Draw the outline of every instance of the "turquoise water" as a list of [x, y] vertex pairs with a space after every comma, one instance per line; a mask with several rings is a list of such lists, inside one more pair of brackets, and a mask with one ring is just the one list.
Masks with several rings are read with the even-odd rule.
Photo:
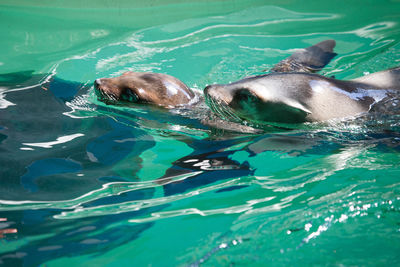
[[400, 265], [400, 165], [400, 127], [397, 116], [300, 126], [296, 129], [267, 131], [259, 134], [246, 134], [212, 128], [188, 111], [166, 110], [149, 106], [111, 106], [97, 100], [92, 84], [95, 78], [117, 76], [128, 70], [160, 72], [175, 76], [200, 93], [207, 84], [228, 82], [261, 73], [292, 53], [297, 48], [302, 48], [326, 39], [336, 39], [338, 56], [321, 72], [325, 75], [348, 79], [400, 65], [400, 1], [309, 2], [301, 1], [154, 1], [133, 3], [129, 1], [91, 1], [81, 2], [35, 1], [2, 1], [0, 7], [0, 52], [0, 265], [7, 266], [284, 266], [292, 265], [389, 266]]

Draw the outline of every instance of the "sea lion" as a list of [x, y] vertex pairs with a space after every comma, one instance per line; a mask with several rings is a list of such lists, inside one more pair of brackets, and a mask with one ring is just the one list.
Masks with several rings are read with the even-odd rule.
[[[144, 72], [144, 73], [128, 71], [118, 77], [96, 79], [94, 85], [97, 94], [100, 99], [107, 103], [115, 103], [119, 101], [124, 101], [138, 103], [150, 103], [169, 108], [173, 108], [183, 106], [187, 106], [198, 102], [202, 99], [182, 82], [174, 77], [165, 74]], [[298, 71], [314, 72], [324, 67], [336, 54], [332, 52], [335, 45], [335, 40], [326, 40], [307, 48], [299, 50], [288, 58], [278, 63], [271, 71], [279, 72]]]
[[296, 123], [322, 121], [337, 118], [351, 117], [371, 110], [380, 112], [388, 106], [395, 95], [398, 100], [400, 85], [400, 69], [396, 68], [373, 74], [349, 81], [343, 81], [337, 80], [332, 77], [326, 77], [313, 73], [320, 70], [325, 66], [337, 55], [333, 50], [336, 44], [335, 40], [325, 40], [307, 48], [298, 50], [287, 58], [281, 61], [272, 68], [269, 74], [250, 77], [226, 85], [210, 85], [203, 89], [206, 101], [213, 111], [221, 117], [233, 121], [247, 121], [259, 124], [284, 123]]
[[[253, 128], [230, 121], [222, 120], [215, 115], [204, 103], [204, 98], [190, 90], [183, 82], [171, 76], [165, 74], [153, 73], [126, 72], [119, 77], [98, 79], [93, 83], [98, 96], [103, 102], [114, 104], [119, 101], [125, 102], [144, 103], [150, 103], [169, 108], [186, 107], [190, 106], [191, 113], [194, 117], [198, 116], [202, 116], [201, 120], [203, 124], [222, 129], [235, 130], [242, 132], [252, 132], [257, 131]], [[288, 58], [278, 63], [271, 71], [276, 72], [291, 72], [295, 71], [310, 72], [316, 72], [325, 66], [336, 55], [333, 51], [335, 44], [335, 40], [326, 40], [307, 48], [298, 50]]]
[[175, 113], [180, 114], [180, 110], [186, 116], [200, 120], [202, 124], [215, 128], [229, 131], [240, 132], [257, 132], [254, 128], [236, 123], [223, 120], [217, 117], [206, 105], [203, 98], [200, 94], [196, 93], [189, 88], [182, 82], [176, 78], [165, 74], [155, 73], [127, 72], [118, 77], [112, 78], [106, 78], [96, 79], [94, 83], [95, 91], [99, 99], [107, 104], [128, 103], [143, 103], [154, 104], [169, 109], [174, 109]]
[[129, 71], [118, 77], [110, 78], [101, 78], [95, 80], [94, 85], [97, 94], [100, 99], [108, 103], [113, 103], [119, 101], [125, 101], [137, 103], [150, 103], [164, 107], [171, 108], [193, 104], [197, 99], [197, 95], [178, 79], [169, 75], [159, 73], [139, 72], [133, 72]]
[[295, 123], [325, 121], [330, 119], [352, 117], [368, 111], [383, 99], [388, 99], [400, 93], [400, 67], [368, 75], [351, 81], [343, 81], [311, 73], [292, 72], [282, 73], [271, 73], [247, 78], [228, 84], [207, 86], [204, 90], [206, 101], [213, 111], [225, 119], [237, 121], [248, 121], [256, 123]]

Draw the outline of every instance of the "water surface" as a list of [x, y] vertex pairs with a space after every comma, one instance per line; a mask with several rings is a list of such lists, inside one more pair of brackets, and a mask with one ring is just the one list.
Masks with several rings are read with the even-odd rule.
[[399, 157], [400, 147], [399, 117], [393, 116], [298, 126], [291, 130], [278, 130], [249, 134], [217, 129], [204, 124], [190, 112], [169, 111], [149, 106], [111, 106], [97, 100], [92, 84], [95, 78], [117, 76], [126, 71], [153, 71], [175, 76], [200, 93], [207, 84], [228, 82], [261, 73], [294, 51], [326, 39], [336, 39], [338, 56], [320, 73], [342, 79], [349, 79], [400, 65], [400, 3], [396, 1], [357, 1], [344, 4], [338, 1], [315, 3], [300, 1], [227, 1], [215, 2], [155, 1], [134, 4], [130, 1], [98, 2], [94, 5], [72, 1], [65, 5], [43, 1], [39, 3], [3, 1], [0, 11], [2, 41], [0, 63], [0, 219], [0, 266], [198, 266], [249, 265], [253, 266], [322, 265], [400, 265], [400, 235]]

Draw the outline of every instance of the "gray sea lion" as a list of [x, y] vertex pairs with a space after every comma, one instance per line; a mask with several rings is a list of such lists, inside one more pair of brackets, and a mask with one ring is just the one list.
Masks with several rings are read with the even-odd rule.
[[352, 117], [368, 111], [379, 104], [381, 100], [390, 98], [400, 93], [400, 67], [368, 75], [351, 81], [342, 81], [312, 73], [273, 73], [246, 78], [229, 84], [207, 86], [204, 90], [206, 100], [211, 109], [225, 119], [237, 121], [243, 120], [258, 123], [293, 123], [325, 121], [330, 119]]
[[178, 79], [169, 75], [158, 73], [152, 73], [146, 72], [142, 73], [129, 71], [118, 77], [110, 78], [101, 78], [95, 80], [94, 85], [99, 98], [107, 102], [125, 101], [137, 103], [150, 103], [168, 108], [189, 105], [196, 102], [197, 97], [195, 93], [191, 90], [182, 82]]
[[376, 73], [349, 81], [342, 81], [314, 74], [328, 64], [336, 54], [333, 50], [336, 44], [335, 40], [326, 40], [307, 48], [298, 50], [290, 56], [277, 64], [271, 69], [271, 73], [258, 76], [249, 77], [230, 84], [207, 86], [204, 90], [206, 101], [213, 111], [221, 117], [232, 121], [247, 121], [264, 124], [273, 123], [295, 123], [321, 121], [337, 118], [351, 117], [371, 110], [383, 112], [390, 105], [394, 95], [398, 98], [400, 86], [400, 72], [399, 68]]

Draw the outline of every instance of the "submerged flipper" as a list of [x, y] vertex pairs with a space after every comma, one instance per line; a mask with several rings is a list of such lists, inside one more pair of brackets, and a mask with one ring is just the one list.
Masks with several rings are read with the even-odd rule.
[[325, 40], [317, 44], [295, 52], [289, 57], [281, 61], [274, 66], [270, 71], [273, 72], [316, 72], [320, 70], [328, 64], [337, 54], [332, 51], [337, 43], [333, 40]]

